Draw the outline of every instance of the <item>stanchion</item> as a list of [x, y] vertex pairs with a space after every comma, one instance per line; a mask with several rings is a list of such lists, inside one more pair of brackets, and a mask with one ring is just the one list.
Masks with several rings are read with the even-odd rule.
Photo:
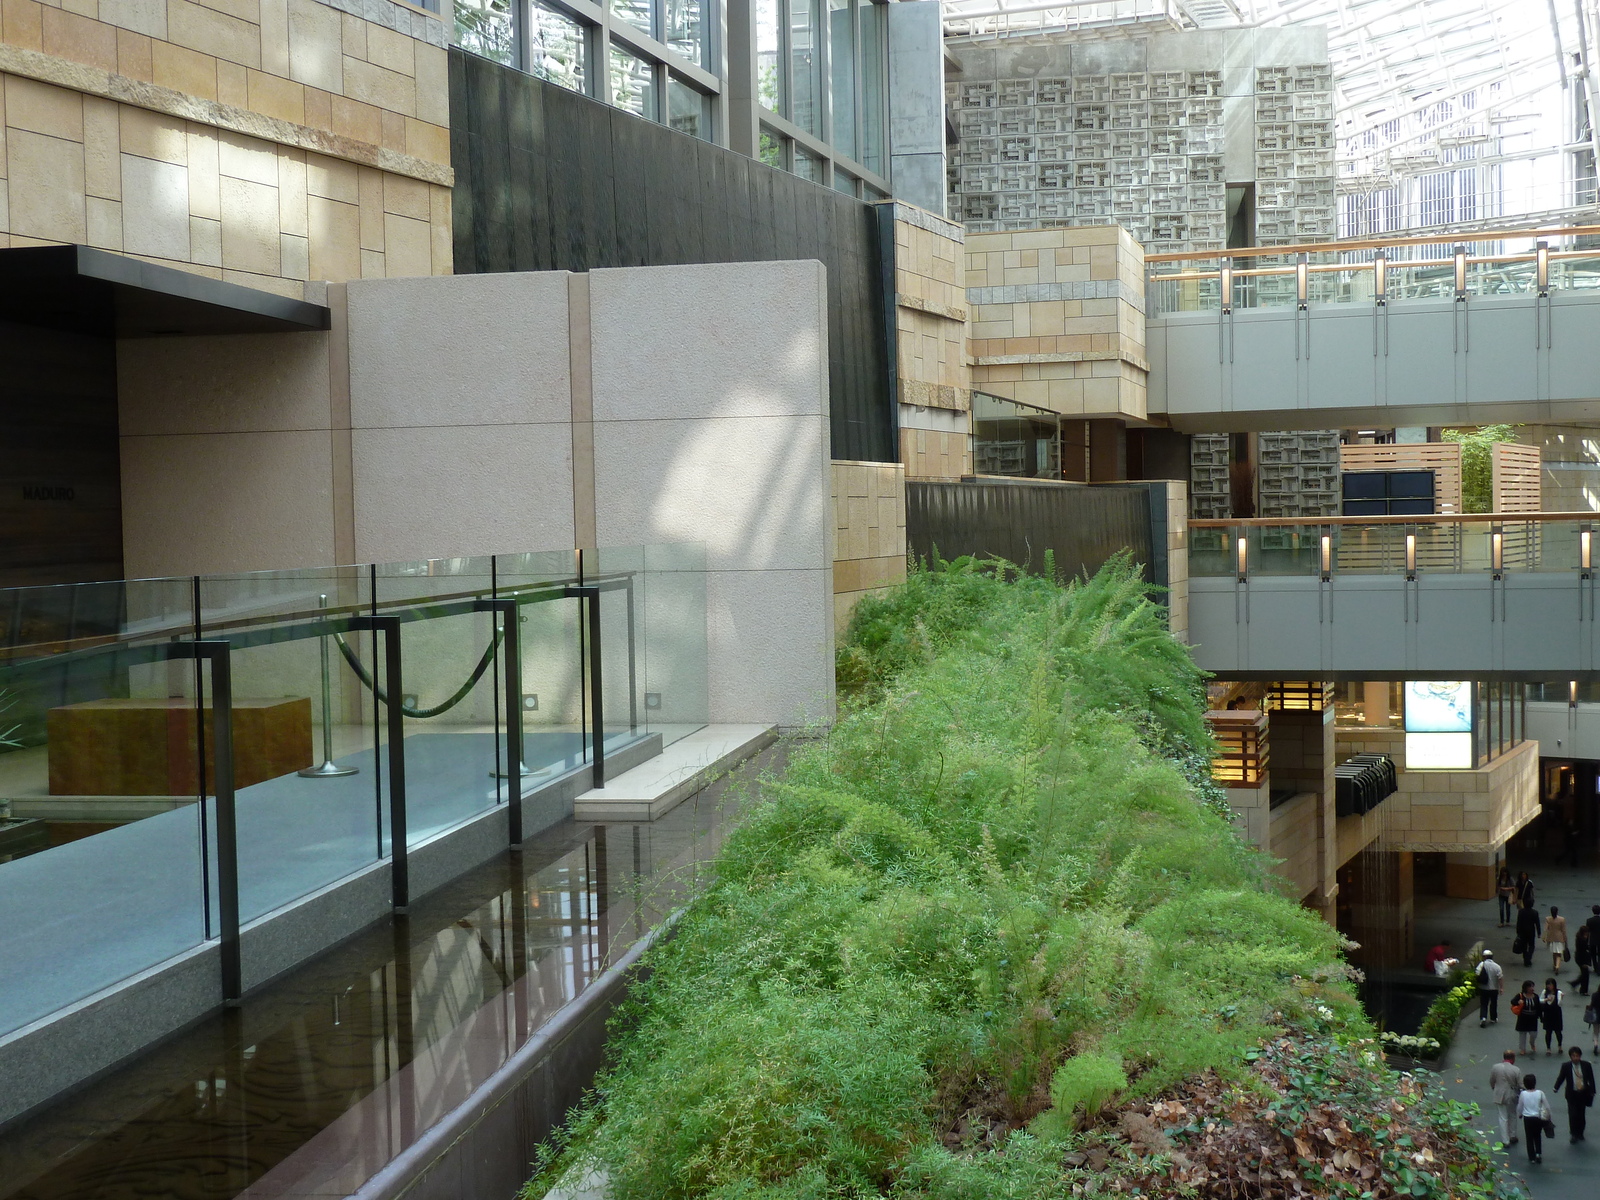
[[[298, 772], [301, 777], [312, 778], [329, 778], [350, 776], [358, 773], [359, 768], [352, 766], [340, 766], [333, 761], [332, 738], [331, 667], [328, 634], [323, 634], [319, 639], [321, 666], [321, 684], [323, 761], [320, 766], [304, 769]], [[329, 599], [328, 594], [320, 594], [319, 605], [325, 611]]]

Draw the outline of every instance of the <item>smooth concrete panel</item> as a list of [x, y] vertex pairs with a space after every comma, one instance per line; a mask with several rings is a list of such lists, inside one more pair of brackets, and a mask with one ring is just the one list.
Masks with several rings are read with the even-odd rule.
[[710, 643], [710, 720], [714, 723], [771, 723], [790, 730], [832, 720], [834, 712], [832, 568], [817, 570], [767, 571], [715, 571], [708, 574], [708, 635]]
[[815, 569], [829, 564], [830, 487], [826, 418], [814, 414], [759, 417], [595, 422], [595, 449], [599, 539], [602, 546], [704, 542], [708, 569], [762, 570]]
[[[942, 160], [945, 149], [945, 125], [941, 7], [937, 0], [907, 0], [887, 7], [890, 111], [889, 116], [890, 151], [893, 155], [930, 154]], [[931, 206], [903, 189], [898, 174], [894, 180], [895, 196], [942, 213], [943, 205]]]
[[466, 424], [429, 428], [357, 428], [352, 433], [356, 558], [363, 562], [393, 562], [507, 552], [570, 549], [573, 543], [570, 425], [553, 424]]
[[[570, 420], [566, 272], [539, 272], [353, 281], [349, 284], [351, 419], [354, 428], [492, 425]], [[641, 326], [653, 325], [655, 314], [635, 314]]]
[[330, 434], [326, 430], [122, 437], [121, 460], [125, 574], [129, 578], [268, 570], [324, 565], [335, 561]]
[[228, 433], [326, 429], [330, 423], [328, 356], [330, 335], [325, 331], [200, 337], [123, 339], [117, 346], [118, 406], [121, 435]]
[[1580, 618], [1580, 582], [1575, 572], [1509, 573], [1498, 582], [1487, 571], [1423, 574], [1408, 583], [1401, 574], [1336, 575], [1330, 586], [1314, 578], [1256, 577], [1243, 589], [1229, 579], [1203, 578], [1191, 580], [1189, 606], [1196, 661], [1205, 669], [1225, 673], [1242, 671], [1279, 678], [1329, 672], [1377, 678], [1474, 676], [1493, 671], [1553, 680], [1586, 676], [1596, 670], [1591, 618]]
[[[818, 414], [828, 412], [825, 268], [817, 261], [788, 261], [598, 270], [590, 273], [594, 421], [605, 421]], [[653, 471], [663, 465], [641, 457], [636, 466]], [[602, 532], [601, 544], [633, 545], [638, 539], [607, 542]]]

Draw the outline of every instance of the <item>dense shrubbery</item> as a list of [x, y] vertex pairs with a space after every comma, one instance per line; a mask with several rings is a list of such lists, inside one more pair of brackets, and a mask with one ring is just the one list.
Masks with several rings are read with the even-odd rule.
[[[1485, 1160], [1416, 1092], [1403, 1094], [1364, 1040], [1371, 1033], [1345, 986], [1337, 933], [1277, 892], [1262, 857], [1244, 846], [1198, 785], [1209, 753], [1200, 676], [1127, 562], [1069, 588], [964, 563], [914, 574], [901, 589], [861, 604], [840, 653], [840, 682], [851, 699], [827, 739], [801, 747], [724, 849], [715, 886], [690, 908], [622, 1015], [611, 1066], [572, 1132], [571, 1152], [529, 1186], [539, 1196], [557, 1170], [603, 1170], [612, 1200], [766, 1200], [881, 1195], [1000, 1200], [1127, 1190], [1177, 1171], [1190, 1195], [1280, 1194], [1278, 1177], [1230, 1150], [1212, 1169], [1203, 1146], [1216, 1130], [1247, 1128], [1227, 1107], [1244, 1105], [1254, 1119], [1275, 1092], [1260, 1048], [1273, 1043], [1306, 1058], [1341, 1055], [1340, 1086], [1383, 1101], [1383, 1122], [1426, 1129], [1442, 1148], [1404, 1194], [1476, 1196]], [[1399, 1195], [1400, 1182], [1348, 1125], [1317, 1172], [1316, 1194]], [[1280, 1121], [1289, 1163], [1314, 1096]]]

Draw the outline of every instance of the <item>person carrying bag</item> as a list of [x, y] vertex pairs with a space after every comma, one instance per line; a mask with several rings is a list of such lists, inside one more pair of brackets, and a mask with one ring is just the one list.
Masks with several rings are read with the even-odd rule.
[[1563, 1065], [1554, 1086], [1557, 1092], [1563, 1094], [1567, 1107], [1570, 1141], [1574, 1143], [1585, 1140], [1586, 1118], [1588, 1108], [1593, 1105], [1595, 1093], [1595, 1079], [1592, 1064], [1583, 1060], [1580, 1047], [1572, 1047], [1569, 1052], [1569, 1061]]
[[1523, 1076], [1523, 1089], [1518, 1096], [1518, 1112], [1522, 1119], [1529, 1162], [1536, 1164], [1542, 1162], [1542, 1141], [1547, 1132], [1554, 1133], [1554, 1126], [1550, 1107], [1543, 1092], [1537, 1089], [1536, 1076], [1530, 1073]]

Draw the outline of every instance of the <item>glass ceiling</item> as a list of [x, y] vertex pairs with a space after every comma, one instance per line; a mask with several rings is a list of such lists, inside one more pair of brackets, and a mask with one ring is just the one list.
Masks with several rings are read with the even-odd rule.
[[1600, 52], [1600, 0], [1055, 0], [943, 0], [946, 37], [975, 40], [1146, 25], [1180, 28], [1313, 25], [1328, 29], [1338, 119], [1341, 234], [1349, 236], [1439, 225], [1499, 224], [1510, 218], [1571, 221], [1594, 218], [1594, 136], [1587, 119], [1586, 93], [1596, 86], [1582, 66], [1591, 52]]

